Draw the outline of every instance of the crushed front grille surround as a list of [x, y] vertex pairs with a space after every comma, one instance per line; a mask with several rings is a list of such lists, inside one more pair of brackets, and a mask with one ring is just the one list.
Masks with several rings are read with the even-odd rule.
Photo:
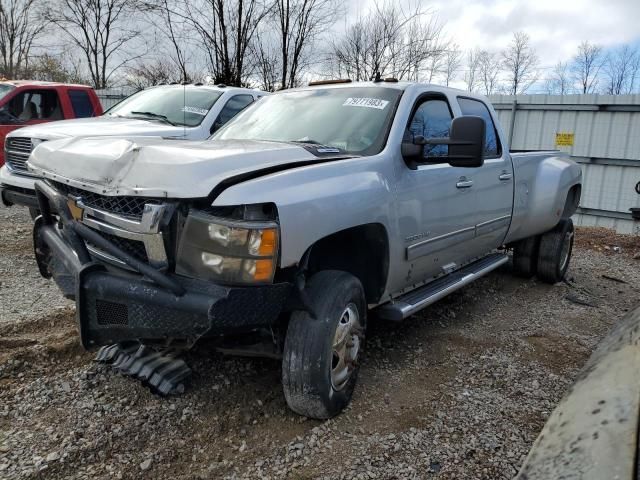
[[75, 187], [57, 182], [54, 182], [56, 189], [64, 194], [82, 198], [83, 203], [87, 206], [115, 214], [131, 219], [140, 220], [144, 211], [145, 204], [161, 204], [159, 200], [140, 197], [128, 196], [109, 196], [97, 194], [86, 190], [82, 190]]

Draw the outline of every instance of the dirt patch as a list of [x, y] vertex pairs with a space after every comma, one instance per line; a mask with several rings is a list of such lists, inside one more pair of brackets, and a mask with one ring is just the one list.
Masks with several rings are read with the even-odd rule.
[[[567, 282], [552, 286], [514, 277], [507, 266], [399, 324], [371, 321], [357, 389], [351, 406], [337, 418], [322, 422], [300, 417], [287, 410], [280, 383], [280, 366], [277, 361], [226, 357], [211, 351], [204, 343], [185, 357], [195, 374], [185, 395], [159, 398], [140, 383], [93, 362], [93, 355], [79, 348], [73, 310], [50, 282], [39, 279], [35, 263], [9, 249], [0, 252], [2, 319], [0, 323], [0, 478], [17, 479], [151, 478], [156, 479], [410, 479], [512, 479], [553, 408], [568, 389], [586, 359], [617, 319], [639, 302], [640, 270], [631, 255], [634, 243], [619, 243], [623, 253], [595, 249], [601, 237], [590, 238], [592, 229], [580, 229]], [[0, 234], [16, 244], [28, 242], [28, 217], [0, 211]], [[589, 300], [593, 307], [567, 300], [570, 294]], [[626, 283], [603, 278], [603, 274], [621, 279]]]
[[580, 248], [592, 250], [607, 255], [613, 255], [622, 254], [626, 256], [640, 258], [640, 236], [636, 235], [630, 235], [618, 234], [613, 230], [601, 227], [576, 227], [575, 245]]

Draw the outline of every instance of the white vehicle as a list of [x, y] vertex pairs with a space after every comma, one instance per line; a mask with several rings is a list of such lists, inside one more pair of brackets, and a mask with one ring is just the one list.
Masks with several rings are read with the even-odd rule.
[[16, 130], [7, 135], [5, 143], [5, 164], [0, 170], [0, 199], [5, 206], [22, 205], [35, 209], [37, 205], [34, 187], [35, 175], [27, 170], [26, 162], [33, 148], [44, 141], [69, 137], [106, 136], [144, 136], [191, 140], [203, 140], [207, 138], [243, 109], [267, 93], [251, 89], [195, 84], [183, 85], [164, 85], [143, 90], [125, 99], [98, 117], [67, 120], [34, 125]]

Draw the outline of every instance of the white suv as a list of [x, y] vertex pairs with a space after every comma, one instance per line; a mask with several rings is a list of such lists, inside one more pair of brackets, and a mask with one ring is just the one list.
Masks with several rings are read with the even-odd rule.
[[35, 209], [37, 205], [34, 187], [35, 175], [28, 171], [26, 163], [34, 147], [44, 141], [69, 137], [118, 136], [146, 136], [203, 141], [238, 113], [267, 93], [251, 89], [197, 84], [184, 85], [167, 85], [148, 88], [128, 97], [98, 117], [66, 120], [30, 126], [16, 130], [7, 135], [5, 143], [5, 164], [0, 170], [0, 200], [5, 206], [22, 205]]

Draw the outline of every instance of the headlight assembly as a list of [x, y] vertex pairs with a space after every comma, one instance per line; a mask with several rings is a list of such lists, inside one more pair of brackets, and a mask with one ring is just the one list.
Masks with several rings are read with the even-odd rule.
[[216, 217], [200, 211], [192, 210], [187, 217], [180, 239], [176, 265], [176, 273], [190, 277], [232, 284], [258, 284], [271, 283], [275, 272], [278, 249], [279, 232], [277, 223], [270, 221], [237, 221]]

